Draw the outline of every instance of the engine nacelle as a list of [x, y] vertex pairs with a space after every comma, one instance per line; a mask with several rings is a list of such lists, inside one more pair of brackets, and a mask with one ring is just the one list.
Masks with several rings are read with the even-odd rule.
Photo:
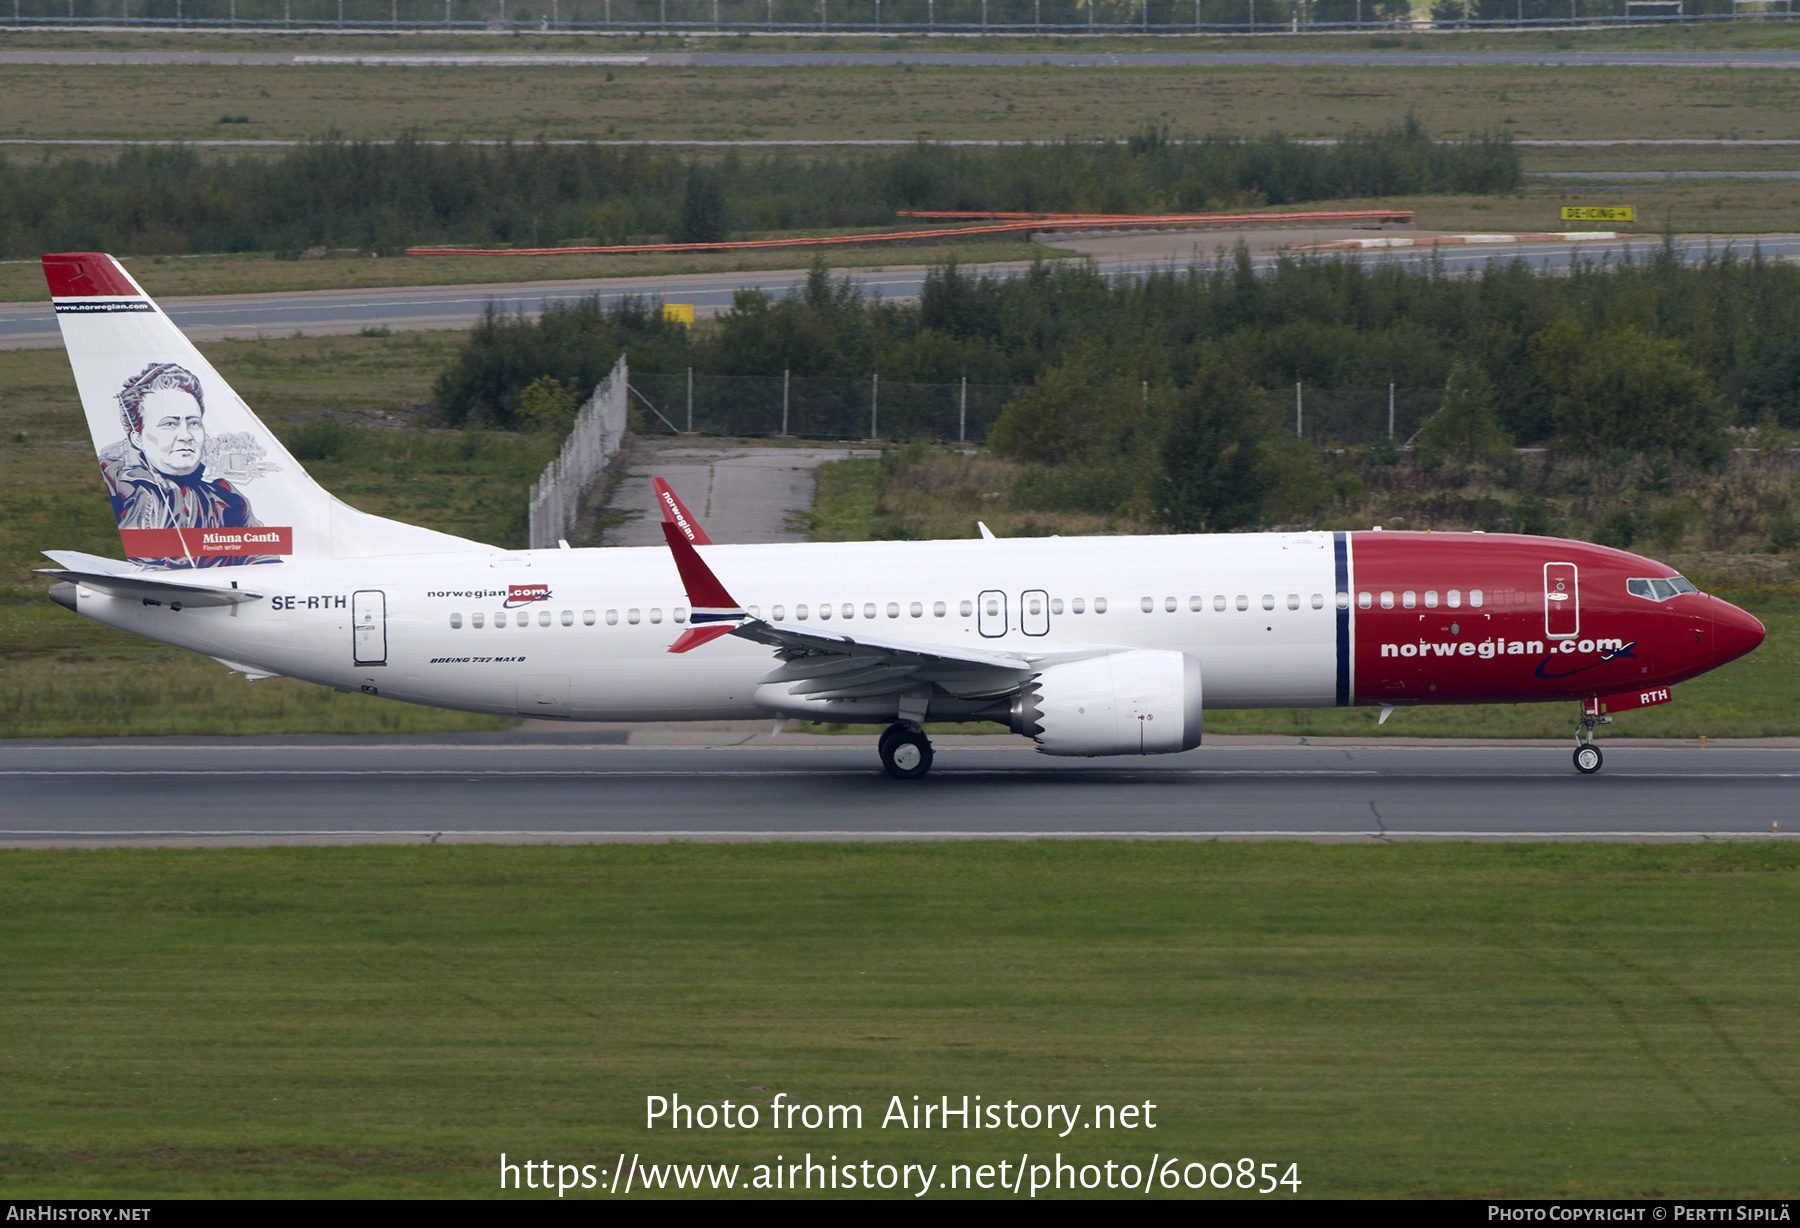
[[1051, 666], [1021, 692], [1012, 705], [1012, 730], [1034, 738], [1041, 753], [1066, 756], [1091, 756], [1174, 753], [1200, 745], [1202, 724], [1202, 682], [1200, 661], [1191, 654], [1160, 650], [1134, 650]]

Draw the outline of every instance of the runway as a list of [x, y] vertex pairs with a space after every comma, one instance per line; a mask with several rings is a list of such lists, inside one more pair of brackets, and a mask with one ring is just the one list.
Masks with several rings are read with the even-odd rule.
[[1051, 759], [1006, 736], [941, 739], [933, 774], [921, 782], [896, 782], [879, 773], [870, 739], [794, 735], [790, 745], [680, 748], [604, 744], [573, 730], [566, 735], [468, 735], [450, 737], [21, 741], [0, 746], [0, 846], [421, 842], [589, 842], [1048, 838], [1386, 840], [1676, 840], [1772, 838], [1771, 824], [1793, 819], [1800, 748], [1605, 741], [1607, 767], [1591, 778], [1573, 772], [1569, 745], [1388, 745], [1342, 738], [1306, 745], [1227, 744], [1157, 759]]
[[[654, 295], [673, 303], [690, 303], [703, 318], [729, 309], [738, 288], [757, 288], [779, 299], [796, 290], [805, 279], [805, 269], [788, 270], [365, 290], [330, 290], [159, 299], [159, 306], [193, 340], [354, 333], [371, 326], [399, 331], [468, 328], [492, 303], [501, 311], [536, 315], [553, 302], [571, 302], [596, 293], [607, 303], [627, 295]], [[1535, 246], [1508, 245], [1405, 249], [1358, 255], [1363, 262], [1437, 263], [1452, 273], [1478, 269], [1491, 259], [1522, 260], [1534, 267], [1567, 267], [1572, 260], [1642, 256], [1661, 246], [1661, 236], [1643, 235], [1611, 241]], [[1131, 276], [1168, 264], [1175, 250], [1208, 254], [1221, 245], [1228, 249], [1242, 236], [1265, 244], [1274, 231], [1198, 231], [1150, 235], [1163, 250], [1155, 257], [1096, 256], [1093, 267], [1109, 277]], [[0, 304], [0, 349], [54, 347], [63, 344], [48, 302]], [[919, 265], [834, 270], [867, 293], [902, 302], [916, 299], [931, 265]], [[1729, 244], [1744, 254], [1757, 245], [1768, 258], [1800, 258], [1800, 234], [1729, 236], [1678, 236], [1676, 248], [1691, 261]], [[1076, 250], [1093, 243], [1110, 245], [1128, 236], [1054, 235], [1047, 243]], [[970, 272], [1004, 277], [1020, 275], [1032, 266], [1028, 261], [968, 267]], [[1281, 232], [1283, 242], [1302, 243], [1326, 232]], [[1259, 268], [1270, 268], [1282, 255], [1265, 249], [1254, 261]]]

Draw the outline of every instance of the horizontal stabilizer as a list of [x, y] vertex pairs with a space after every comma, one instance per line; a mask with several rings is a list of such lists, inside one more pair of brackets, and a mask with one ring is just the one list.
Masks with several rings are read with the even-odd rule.
[[230, 587], [177, 583], [162, 577], [140, 573], [129, 575], [101, 572], [44, 569], [40, 573], [115, 597], [141, 600], [180, 608], [197, 608], [234, 605], [262, 599], [262, 593]]

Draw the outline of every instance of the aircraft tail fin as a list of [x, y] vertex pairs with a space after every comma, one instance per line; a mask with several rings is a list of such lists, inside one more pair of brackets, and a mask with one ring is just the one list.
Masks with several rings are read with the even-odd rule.
[[171, 569], [274, 563], [300, 558], [478, 549], [478, 543], [363, 513], [340, 502], [319, 486], [202, 355], [114, 258], [103, 253], [61, 253], [42, 257], [43, 268], [126, 555], [139, 568]]

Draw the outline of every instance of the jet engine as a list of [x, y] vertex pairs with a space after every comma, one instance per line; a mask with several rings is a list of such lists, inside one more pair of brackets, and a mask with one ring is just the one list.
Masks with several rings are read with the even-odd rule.
[[1191, 654], [1161, 650], [1132, 650], [1050, 666], [1024, 687], [1011, 704], [1011, 728], [1034, 739], [1041, 753], [1065, 756], [1090, 756], [1173, 753], [1194, 748], [1202, 741], [1202, 681], [1200, 661]]

